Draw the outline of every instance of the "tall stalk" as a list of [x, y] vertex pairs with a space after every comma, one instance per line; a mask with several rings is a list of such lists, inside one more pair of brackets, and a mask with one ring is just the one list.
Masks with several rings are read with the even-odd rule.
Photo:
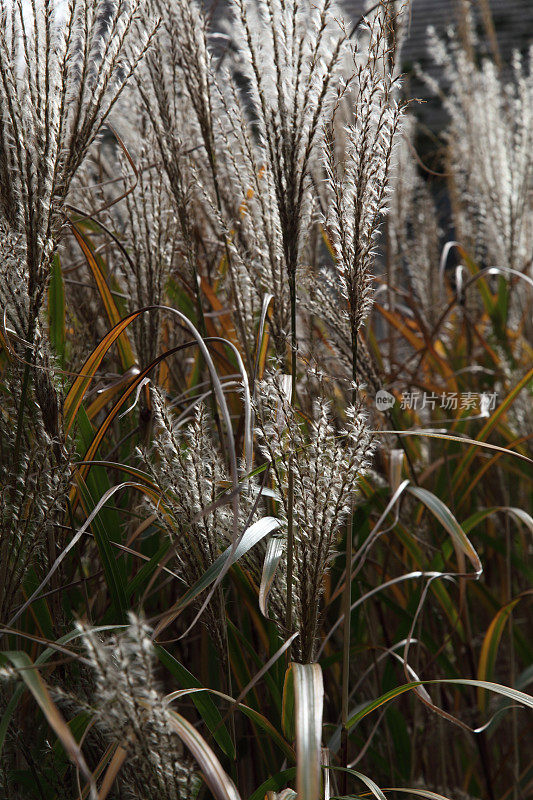
[[14, 450], [14, 469], [19, 461], [19, 459], [22, 436], [24, 416], [24, 410], [26, 403], [26, 399], [29, 387], [30, 379], [30, 363], [31, 351], [28, 347], [25, 353], [25, 367], [23, 377], [16, 427], [16, 436]]
[[[18, 469], [20, 449], [22, 442], [22, 438], [25, 406], [27, 401], [27, 397], [30, 386], [30, 375], [32, 352], [32, 346], [26, 347], [24, 359], [25, 363], [19, 404], [17, 418], [16, 436], [15, 440], [13, 460], [14, 470]], [[32, 303], [30, 308], [29, 321], [27, 333], [27, 342], [32, 343], [35, 335], [35, 321], [38, 315], [38, 306], [34, 311], [33, 309], [36, 304]]]
[[[287, 632], [292, 634], [293, 618], [293, 581], [294, 559], [294, 479], [293, 454], [291, 453], [289, 459], [288, 472], [287, 501], [288, 505], [287, 520], [287, 593], [286, 622]], [[293, 267], [289, 274], [289, 279], [291, 314], [291, 353], [290, 362], [291, 384], [291, 404], [296, 403], [296, 371], [297, 367], [296, 352], [297, 343], [296, 334], [296, 271]], [[291, 653], [290, 646], [287, 651], [287, 660], [290, 661]]]
[[[349, 685], [351, 604], [352, 600], [351, 590], [352, 580], [352, 553], [355, 522], [354, 510], [352, 506], [352, 512], [346, 533], [345, 560], [345, 584], [343, 596], [343, 649], [342, 670], [341, 729], [341, 756], [343, 767], [348, 768], [348, 732], [347, 728], [348, 716]], [[354, 385], [352, 392], [352, 401], [355, 405], [357, 392], [356, 388], [357, 378], [357, 352], [358, 348], [357, 333], [357, 328], [352, 325], [351, 342], [352, 346], [352, 377]], [[347, 775], [345, 771], [342, 775], [342, 791], [345, 795], [347, 791]]]

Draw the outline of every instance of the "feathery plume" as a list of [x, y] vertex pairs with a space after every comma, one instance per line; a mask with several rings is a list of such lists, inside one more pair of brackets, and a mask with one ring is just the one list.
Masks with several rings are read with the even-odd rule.
[[[261, 450], [271, 465], [275, 488], [281, 497], [282, 516], [286, 521], [289, 509], [287, 477], [291, 458], [294, 471], [294, 496], [293, 517], [295, 538], [294, 557], [294, 575], [295, 621], [300, 634], [297, 643], [300, 661], [308, 664], [314, 657], [320, 617], [320, 602], [324, 579], [334, 555], [338, 535], [351, 509], [359, 478], [370, 464], [373, 450], [372, 437], [366, 423], [366, 417], [359, 407], [348, 406], [344, 430], [335, 430], [328, 403], [319, 398], [314, 402], [313, 418], [306, 423], [298, 418], [298, 414], [288, 401], [280, 373], [274, 373], [261, 383], [257, 403], [257, 432]], [[283, 588], [278, 586], [278, 597]]]
[[[233, 540], [234, 524], [232, 507], [227, 504], [215, 505], [228, 483], [228, 476], [223, 460], [213, 444], [208, 416], [203, 405], [198, 404], [191, 421], [175, 419], [171, 409], [158, 392], [154, 390], [154, 414], [157, 430], [152, 453], [143, 453], [143, 458], [161, 494], [161, 502], [150, 501], [151, 507], [174, 546], [175, 562], [186, 586], [190, 587], [196, 583]], [[224, 599], [220, 588], [205, 609], [206, 624], [224, 662], [226, 650], [224, 635], [226, 621]], [[240, 498], [240, 529], [247, 522], [253, 503], [244, 486]]]
[[[524, 57], [517, 52], [513, 55], [510, 80], [506, 80], [493, 62], [485, 57], [478, 66], [461, 45], [451, 30], [447, 43], [440, 39], [430, 30], [430, 40], [433, 57], [442, 70], [448, 89], [444, 104], [450, 118], [448, 133], [448, 171], [452, 176], [452, 199], [454, 203], [454, 214], [460, 240], [473, 254], [480, 266], [500, 265], [521, 271], [531, 271], [533, 246], [533, 205], [531, 201], [531, 189], [533, 177], [533, 47]], [[434, 80], [424, 75], [425, 81], [436, 91], [440, 91]]]
[[169, 711], [155, 674], [155, 655], [149, 628], [131, 613], [126, 630], [104, 641], [90, 626], [80, 625], [86, 651], [90, 661], [96, 683], [93, 699], [95, 706], [97, 724], [127, 751], [126, 763], [122, 770], [120, 782], [136, 798], [150, 800], [189, 800], [196, 796], [200, 783], [188, 756], [184, 754], [181, 742], [169, 723]]
[[[395, 82], [389, 62], [391, 58], [388, 26], [390, 18], [380, 8], [367, 22], [368, 45], [362, 56], [353, 48], [352, 55], [354, 74], [350, 82], [339, 88], [337, 101], [324, 132], [324, 148], [323, 157], [326, 174], [326, 210], [324, 222], [335, 257], [334, 273], [340, 284], [348, 319], [353, 351], [357, 346], [357, 334], [369, 312], [372, 301], [372, 268], [375, 257], [376, 239], [386, 206], [388, 191], [388, 181], [396, 135], [400, 124], [401, 110], [394, 96]], [[341, 134], [336, 130], [337, 115], [347, 114]]]
[[25, 18], [24, 4], [8, 0], [0, 0], [0, 108], [0, 209], [4, 222], [17, 240], [27, 282], [28, 308], [26, 337], [31, 341], [48, 280], [51, 261], [63, 222], [63, 208], [74, 176], [122, 89], [149, 44], [150, 35], [143, 37], [134, 45], [131, 38], [137, 26], [141, 0], [116, 0], [111, 6], [102, 0], [70, 0], [64, 25], [59, 24], [54, 4], [50, 2], [33, 3], [31, 18]]

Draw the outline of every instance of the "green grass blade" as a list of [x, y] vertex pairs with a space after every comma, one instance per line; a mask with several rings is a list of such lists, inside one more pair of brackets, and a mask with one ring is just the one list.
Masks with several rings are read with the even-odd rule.
[[154, 638], [196, 598], [207, 588], [216, 581], [218, 577], [267, 535], [280, 527], [281, 523], [277, 518], [266, 516], [254, 523], [245, 531], [236, 547], [232, 545], [225, 550], [206, 571], [202, 577], [192, 586], [164, 617], [154, 631]]
[[[335, 767], [333, 769], [352, 775], [366, 785], [370, 789], [370, 793], [379, 800], [387, 800], [387, 799], [380, 787], [369, 777], [353, 769], [347, 769]], [[349, 796], [336, 796], [330, 799], [333, 800], [348, 800], [348, 797], [353, 797], [354, 795]]]
[[277, 774], [269, 778], [250, 795], [249, 800], [264, 800], [265, 796], [268, 791], [275, 791], [283, 789], [288, 782], [294, 780], [296, 773], [296, 768], [292, 767]]
[[[222, 716], [207, 693], [193, 693], [192, 699], [200, 715], [216, 741], [226, 755], [231, 759], [235, 759], [235, 750], [232, 740], [226, 727], [223, 723]], [[159, 645], [155, 645], [155, 651], [160, 661], [168, 670], [182, 688], [203, 688], [199, 680], [191, 673], [166, 650]]]
[[473, 567], [478, 577], [482, 572], [482, 565], [478, 555], [462, 528], [448, 507], [435, 495], [431, 492], [420, 487], [408, 487], [407, 491], [423, 503], [434, 515], [448, 532], [451, 538], [458, 557], [459, 563], [463, 569], [464, 556], [466, 555]]
[[[500, 419], [516, 399], [522, 390], [529, 385], [533, 379], [533, 366], [515, 385], [484, 425], [477, 438], [477, 443], [484, 443], [486, 439], [498, 423]], [[456, 469], [452, 479], [452, 487], [455, 492], [463, 479], [467, 476], [469, 467], [476, 454], [476, 448], [473, 444], [462, 458]]]
[[[91, 526], [104, 571], [109, 592], [116, 613], [116, 622], [126, 622], [128, 605], [126, 587], [124, 577], [124, 569], [118, 561], [112, 543], [117, 537], [120, 528], [113, 530], [106, 524], [105, 509], [105, 504], [102, 504], [100, 510], [93, 518]], [[78, 473], [76, 480], [84, 508], [89, 515], [100, 505], [93, 497], [93, 493]], [[89, 476], [89, 480], [94, 479], [94, 473]]]
[[[498, 650], [505, 626], [514, 608], [518, 603], [521, 598], [517, 598], [512, 601], [501, 608], [495, 616], [489, 626], [485, 635], [481, 649], [478, 666], [478, 679], [483, 682], [491, 678], [493, 674]], [[487, 690], [482, 687], [478, 687], [478, 702], [481, 709], [486, 710]]]
[[476, 688], [482, 688], [494, 692], [510, 699], [517, 703], [533, 709], [533, 697], [515, 689], [491, 682], [471, 679], [464, 679], [442, 679], [423, 681], [413, 681], [398, 687], [385, 693], [375, 700], [371, 702], [355, 714], [348, 720], [347, 727], [349, 729], [353, 728], [359, 721], [375, 710], [391, 700], [412, 689], [420, 686], [436, 684], [472, 686]]

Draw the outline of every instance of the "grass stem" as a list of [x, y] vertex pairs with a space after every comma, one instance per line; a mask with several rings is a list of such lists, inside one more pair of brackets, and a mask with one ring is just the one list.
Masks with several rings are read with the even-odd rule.
[[[347, 729], [348, 713], [349, 689], [350, 643], [351, 597], [352, 573], [352, 549], [355, 524], [355, 517], [354, 508], [352, 502], [352, 512], [346, 533], [345, 566], [345, 584], [343, 596], [343, 611], [344, 615], [343, 626], [342, 686], [341, 709], [341, 752], [342, 766], [348, 769], [348, 733]], [[357, 354], [358, 350], [357, 329], [352, 325], [351, 335], [352, 353], [352, 376], [353, 380], [352, 401], [355, 405], [357, 398]], [[347, 794], [347, 772], [342, 772], [342, 793]]]
[[21, 443], [23, 430], [24, 412], [30, 379], [30, 365], [31, 351], [28, 347], [25, 352], [25, 365], [22, 384], [20, 399], [18, 410], [16, 434], [13, 460], [14, 458], [14, 467], [16, 468], [19, 461]]
[[[351, 568], [355, 519], [354, 510], [352, 506], [352, 513], [346, 531], [345, 561], [346, 565], [346, 578], [343, 596], [343, 613], [344, 617], [343, 632], [342, 686], [341, 713], [341, 759], [343, 767], [348, 768], [348, 733], [347, 726], [348, 718], [350, 651], [350, 628], [352, 595], [351, 590]], [[341, 778], [343, 795], [347, 793], [347, 784], [348, 772], [343, 772]]]
[[[294, 517], [293, 513], [294, 497], [294, 479], [293, 454], [290, 454], [288, 469], [288, 488], [287, 501], [288, 505], [287, 522], [287, 591], [286, 624], [287, 632], [292, 634], [293, 620], [293, 581], [294, 559]], [[293, 406], [296, 401], [296, 372], [297, 368], [296, 349], [297, 345], [296, 334], [296, 274], [294, 268], [290, 273], [289, 279], [291, 310], [291, 356], [290, 361], [291, 383], [291, 402]], [[291, 647], [287, 651], [287, 660], [290, 661], [291, 655]]]

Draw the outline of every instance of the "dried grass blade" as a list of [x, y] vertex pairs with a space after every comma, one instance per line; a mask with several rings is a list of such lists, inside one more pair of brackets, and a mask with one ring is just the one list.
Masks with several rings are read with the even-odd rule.
[[169, 710], [169, 723], [190, 751], [198, 763], [208, 786], [216, 800], [242, 800], [231, 778], [227, 775], [215, 754], [191, 723], [179, 714]]
[[105, 800], [119, 772], [127, 757], [127, 751], [120, 746], [118, 746], [105, 773], [98, 795], [98, 800]]
[[[375, 435], [394, 434], [401, 436], [421, 436], [446, 440], [455, 441], [487, 449], [514, 456], [528, 463], [533, 464], [533, 460], [521, 453], [502, 447], [485, 442], [481, 440], [476, 440], [461, 436], [456, 436], [435, 431], [429, 430], [382, 430], [375, 431]], [[464, 458], [467, 458], [471, 452], [473, 459], [473, 452], [471, 448]], [[533, 370], [531, 376], [533, 379]]]
[[[121, 321], [121, 317], [109, 288], [108, 284], [101, 265], [101, 259], [95, 251], [89, 241], [82, 233], [77, 225], [71, 219], [70, 227], [83, 253], [95, 280], [110, 323], [115, 326]], [[137, 365], [130, 342], [124, 330], [120, 335], [117, 340], [118, 347], [123, 369], [126, 371]]]

